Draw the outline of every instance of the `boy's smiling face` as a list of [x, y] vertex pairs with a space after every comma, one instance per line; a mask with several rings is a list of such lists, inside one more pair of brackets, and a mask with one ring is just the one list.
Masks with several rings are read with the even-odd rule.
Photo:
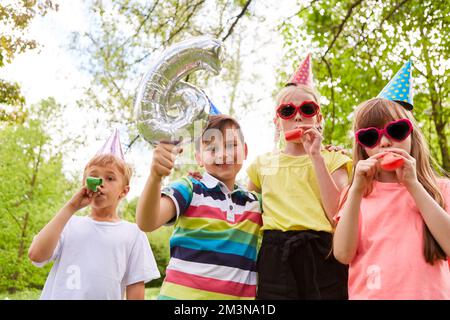
[[205, 167], [207, 172], [222, 182], [233, 181], [242, 167], [243, 162], [246, 158], [248, 153], [246, 144], [242, 142], [237, 128], [231, 124], [225, 125], [222, 131], [217, 129], [210, 129], [204, 136], [200, 151], [196, 153], [196, 158], [199, 165]]
[[122, 198], [125, 197], [129, 190], [129, 186], [125, 184], [123, 175], [114, 164], [102, 166], [100, 165], [93, 165], [87, 168], [85, 175], [102, 179], [102, 185], [97, 190], [99, 191], [94, 194], [91, 207], [95, 209], [104, 209], [111, 208], [115, 209]]

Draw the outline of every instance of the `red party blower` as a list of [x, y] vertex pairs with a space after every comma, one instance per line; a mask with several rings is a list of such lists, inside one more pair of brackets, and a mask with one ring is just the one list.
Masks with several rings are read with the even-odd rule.
[[404, 159], [398, 155], [394, 153], [387, 153], [382, 159], [380, 163], [381, 168], [386, 171], [394, 171], [399, 168], [404, 164]]
[[285, 140], [287, 141], [291, 141], [300, 139], [303, 135], [304, 131], [300, 128], [295, 129], [291, 130], [285, 132]]

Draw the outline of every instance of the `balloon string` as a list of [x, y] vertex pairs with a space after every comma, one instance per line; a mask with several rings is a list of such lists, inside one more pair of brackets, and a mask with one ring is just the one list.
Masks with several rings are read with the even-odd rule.
[[129, 151], [131, 147], [136, 141], [140, 136], [139, 133], [130, 143], [127, 147], [127, 151], [126, 149], [125, 154]]

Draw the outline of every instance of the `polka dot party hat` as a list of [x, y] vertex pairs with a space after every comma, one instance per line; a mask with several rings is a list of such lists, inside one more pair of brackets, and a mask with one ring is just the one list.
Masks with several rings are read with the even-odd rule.
[[292, 75], [287, 84], [287, 85], [294, 84], [299, 84], [307, 86], [314, 88], [312, 71], [311, 58], [311, 54], [309, 53], [305, 59], [300, 65], [296, 72]]
[[400, 104], [408, 110], [413, 110], [413, 93], [412, 86], [413, 88], [412, 67], [412, 61], [408, 60], [403, 66], [395, 75], [379, 94], [376, 98], [383, 98], [389, 100], [394, 101]]

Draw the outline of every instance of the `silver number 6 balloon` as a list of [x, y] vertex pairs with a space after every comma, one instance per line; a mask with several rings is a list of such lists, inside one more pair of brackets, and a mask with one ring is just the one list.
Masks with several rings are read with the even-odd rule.
[[224, 48], [220, 40], [207, 37], [196, 37], [178, 43], [168, 48], [151, 61], [149, 69], [139, 84], [134, 106], [136, 119], [139, 132], [145, 140], [154, 145], [160, 142], [172, 143], [189, 142], [193, 140], [196, 123], [202, 125], [207, 120], [211, 104], [206, 94], [200, 89], [193, 85], [180, 80], [191, 73], [201, 69], [209, 71], [216, 75], [219, 73]]

